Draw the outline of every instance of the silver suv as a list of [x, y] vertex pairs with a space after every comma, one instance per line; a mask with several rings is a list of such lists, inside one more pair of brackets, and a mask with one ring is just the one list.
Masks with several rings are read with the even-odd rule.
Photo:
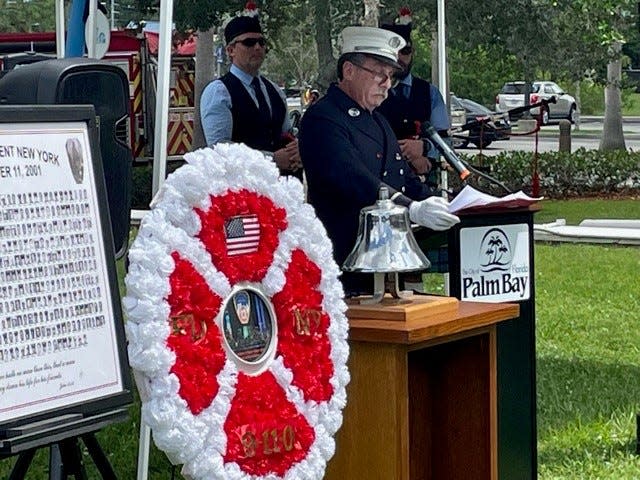
[[[576, 114], [577, 106], [575, 98], [565, 92], [556, 83], [549, 81], [536, 81], [531, 85], [530, 104], [538, 103], [543, 99], [547, 100], [555, 96], [556, 98], [556, 103], [550, 103], [542, 112], [542, 124], [546, 125], [551, 118], [562, 119], [568, 119], [573, 123], [576, 119]], [[519, 107], [524, 106], [525, 83], [521, 81], [515, 82], [507, 82], [496, 97], [496, 111], [506, 112], [512, 109]], [[531, 115], [536, 116], [540, 115], [540, 107], [531, 109]]]

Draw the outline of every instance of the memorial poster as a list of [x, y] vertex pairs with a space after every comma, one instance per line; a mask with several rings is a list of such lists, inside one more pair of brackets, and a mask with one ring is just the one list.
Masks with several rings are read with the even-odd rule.
[[114, 318], [112, 293], [106, 261], [114, 256], [106, 256], [101, 217], [107, 208], [99, 203], [87, 123], [71, 122], [0, 123], [0, 424], [10, 420], [96, 399], [122, 392], [123, 383]]

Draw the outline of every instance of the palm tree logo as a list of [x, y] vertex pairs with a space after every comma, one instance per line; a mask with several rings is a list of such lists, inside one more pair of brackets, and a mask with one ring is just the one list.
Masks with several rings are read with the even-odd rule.
[[492, 228], [483, 237], [480, 247], [480, 258], [484, 259], [484, 262], [481, 262], [482, 271], [487, 272], [498, 270], [505, 271], [509, 269], [512, 259], [512, 252], [510, 242], [506, 234], [500, 228]]

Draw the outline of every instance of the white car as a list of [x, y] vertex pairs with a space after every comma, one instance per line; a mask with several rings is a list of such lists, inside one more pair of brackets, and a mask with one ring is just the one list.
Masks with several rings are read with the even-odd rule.
[[[550, 119], [568, 119], [573, 123], [576, 118], [577, 106], [575, 98], [565, 92], [556, 83], [549, 81], [536, 81], [531, 85], [530, 104], [538, 103], [542, 100], [548, 100], [552, 97], [556, 97], [556, 103], [549, 103], [547, 108], [543, 108], [542, 113], [542, 124], [547, 125]], [[496, 97], [496, 111], [507, 112], [515, 108], [524, 106], [524, 101], [525, 83], [521, 81], [515, 82], [507, 82]], [[532, 116], [536, 116], [540, 115], [540, 106], [530, 110]], [[512, 119], [522, 116], [522, 114], [517, 115], [512, 115]]]

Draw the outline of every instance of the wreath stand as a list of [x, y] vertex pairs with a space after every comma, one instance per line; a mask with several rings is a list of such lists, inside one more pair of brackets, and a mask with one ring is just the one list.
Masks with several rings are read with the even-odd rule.
[[86, 447], [103, 480], [111, 480], [117, 478], [115, 473], [95, 436], [95, 432], [113, 423], [128, 420], [128, 414], [124, 408], [86, 418], [79, 414], [65, 415], [45, 421], [36, 422], [0, 431], [0, 438], [7, 438], [0, 442], [0, 459], [17, 454], [18, 458], [7, 480], [23, 480], [27, 478], [27, 474], [36, 452], [40, 448], [49, 447], [49, 480], [63, 480], [73, 475], [76, 480], [88, 480], [81, 450], [80, 438]]

